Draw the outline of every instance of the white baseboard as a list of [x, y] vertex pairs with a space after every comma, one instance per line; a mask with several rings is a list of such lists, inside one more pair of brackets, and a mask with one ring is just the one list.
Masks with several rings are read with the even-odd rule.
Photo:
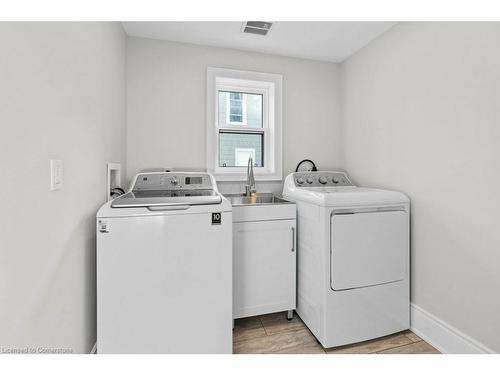
[[416, 334], [443, 353], [454, 354], [474, 354], [495, 353], [494, 351], [467, 335], [416, 305], [411, 304], [411, 330]]
[[90, 352], [90, 354], [96, 354], [97, 352], [97, 341], [93, 346]]

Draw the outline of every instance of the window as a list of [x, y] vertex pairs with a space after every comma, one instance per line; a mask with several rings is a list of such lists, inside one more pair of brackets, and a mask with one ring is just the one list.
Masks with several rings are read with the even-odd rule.
[[235, 181], [246, 179], [246, 170], [249, 158], [252, 157], [256, 179], [261, 180], [277, 180], [282, 178], [281, 101], [281, 76], [272, 74], [239, 71], [217, 68], [208, 68], [207, 73], [207, 170], [215, 175], [218, 180]]
[[[219, 162], [218, 167], [232, 168], [237, 167], [246, 167], [248, 163], [249, 150], [252, 150], [252, 158], [254, 162], [254, 167], [263, 167], [264, 136], [262, 105], [264, 95], [259, 93], [252, 93], [218, 90], [218, 126]], [[247, 150], [247, 155], [246, 160], [242, 162], [243, 153], [236, 153], [236, 150]]]

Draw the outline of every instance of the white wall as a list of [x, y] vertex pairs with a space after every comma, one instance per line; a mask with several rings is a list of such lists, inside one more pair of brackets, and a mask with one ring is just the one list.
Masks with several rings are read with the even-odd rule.
[[[95, 213], [105, 199], [105, 174], [107, 161], [125, 162], [125, 36], [120, 24], [102, 23], [0, 23], [0, 170], [2, 174], [2, 214], [0, 220], [0, 347], [70, 347], [76, 352], [90, 352], [95, 340]], [[64, 188], [59, 191], [49, 192], [49, 162], [50, 158], [61, 158], [64, 163]]]
[[[339, 144], [338, 64], [327, 63], [219, 48], [132, 37], [128, 38], [127, 49], [127, 151], [128, 179], [143, 168], [156, 167], [173, 167], [177, 169], [206, 170], [206, 68], [210, 66], [283, 74], [283, 89], [284, 175], [294, 170], [297, 163], [304, 158], [312, 158], [322, 170], [339, 166], [340, 153]], [[267, 186], [257, 183], [258, 190], [281, 190], [281, 186]], [[242, 184], [237, 184], [230, 187], [243, 192]]]
[[412, 200], [412, 302], [494, 350], [500, 352], [500, 300], [497, 295], [500, 288], [499, 214], [500, 210], [500, 55], [500, 23], [413, 23], [397, 25], [341, 65], [343, 125], [343, 165], [358, 183], [398, 189], [407, 192]]

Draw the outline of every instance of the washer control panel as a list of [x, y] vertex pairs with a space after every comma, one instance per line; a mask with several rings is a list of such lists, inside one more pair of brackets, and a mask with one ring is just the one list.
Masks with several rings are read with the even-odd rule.
[[132, 191], [157, 190], [187, 190], [210, 189], [216, 189], [213, 184], [212, 180], [208, 174], [204, 173], [188, 173], [166, 172], [158, 173], [160, 172], [155, 172], [151, 173], [142, 173], [137, 175]]
[[331, 187], [340, 186], [354, 186], [345, 172], [323, 172], [319, 171], [317, 172], [294, 172], [294, 182], [297, 187], [323, 187], [327, 186]]

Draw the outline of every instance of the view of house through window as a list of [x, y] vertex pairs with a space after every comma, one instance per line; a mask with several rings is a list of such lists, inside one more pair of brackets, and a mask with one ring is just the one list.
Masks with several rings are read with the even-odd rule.
[[226, 112], [227, 116], [226, 123], [242, 125], [246, 124], [246, 94], [235, 92], [227, 92], [226, 95], [226, 103], [228, 103], [226, 108]]
[[235, 148], [235, 163], [237, 166], [241, 166], [248, 165], [248, 162], [251, 157], [255, 162], [255, 148], [250, 149], [244, 148]]
[[219, 139], [219, 167], [246, 167], [250, 156], [253, 158], [255, 167], [264, 167], [263, 149], [264, 141], [263, 116], [263, 94], [227, 91], [220, 90], [218, 93], [218, 117]]

